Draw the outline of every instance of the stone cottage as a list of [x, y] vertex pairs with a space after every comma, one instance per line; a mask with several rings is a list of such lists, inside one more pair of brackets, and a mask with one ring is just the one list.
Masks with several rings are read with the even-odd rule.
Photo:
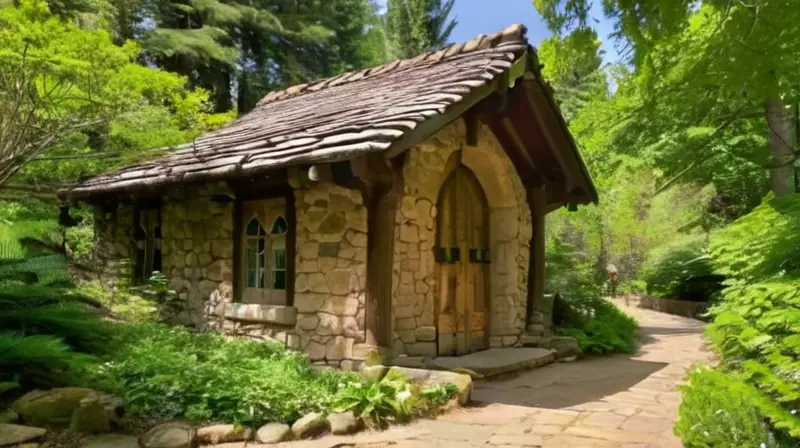
[[305, 351], [313, 361], [353, 369], [371, 351], [379, 347], [397, 356], [457, 355], [489, 348], [535, 345], [543, 327], [544, 217], [551, 210], [597, 201], [596, 190], [542, 74], [536, 52], [525, 39], [525, 27], [518, 26], [406, 60], [270, 93], [248, 114], [157, 159], [106, 173], [60, 193], [66, 203], [86, 202], [95, 205], [95, 263], [106, 280], [129, 276], [141, 280], [160, 270], [181, 299], [183, 321], [236, 335], [279, 340], [291, 348]]

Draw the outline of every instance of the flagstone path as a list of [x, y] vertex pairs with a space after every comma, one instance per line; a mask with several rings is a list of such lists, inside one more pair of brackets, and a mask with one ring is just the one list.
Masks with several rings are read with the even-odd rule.
[[702, 338], [703, 322], [646, 310], [623, 307], [625, 311], [637, 318], [641, 328], [642, 344], [635, 354], [581, 360], [576, 362], [555, 364], [531, 371], [510, 379], [477, 383], [473, 394], [474, 406], [454, 411], [435, 420], [425, 420], [379, 433], [364, 433], [351, 437], [326, 437], [318, 440], [286, 444], [286, 448], [321, 447], [418, 448], [437, 447], [517, 447], [575, 448], [586, 447], [639, 448], [662, 448], [681, 447], [681, 442], [671, 433], [680, 399], [676, 386], [682, 381], [686, 369], [696, 362], [709, 362], [711, 357]]

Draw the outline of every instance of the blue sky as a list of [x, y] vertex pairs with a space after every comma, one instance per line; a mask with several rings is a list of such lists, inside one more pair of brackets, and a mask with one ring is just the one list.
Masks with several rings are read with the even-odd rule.
[[[454, 42], [460, 42], [468, 40], [479, 34], [489, 34], [503, 29], [507, 26], [514, 23], [522, 23], [528, 28], [528, 40], [536, 47], [544, 39], [551, 35], [534, 6], [532, 0], [456, 0], [452, 15], [459, 22], [450, 38]], [[607, 36], [612, 30], [612, 26], [603, 16], [601, 11], [596, 6], [592, 11], [594, 18], [598, 20], [595, 26], [603, 42], [604, 58], [605, 62], [616, 62], [619, 58], [612, 41]], [[386, 0], [376, 0], [380, 5], [385, 6]], [[592, 2], [596, 5], [600, 2]]]

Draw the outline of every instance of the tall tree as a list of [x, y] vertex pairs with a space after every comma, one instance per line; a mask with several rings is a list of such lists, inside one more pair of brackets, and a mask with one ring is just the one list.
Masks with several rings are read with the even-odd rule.
[[575, 30], [565, 37], [552, 36], [541, 43], [538, 53], [540, 61], [543, 65], [542, 74], [552, 85], [563, 114], [568, 122], [591, 100], [605, 97], [608, 91], [605, 72], [601, 70], [602, 54], [600, 47], [600, 42], [595, 31], [589, 28], [583, 27]]
[[[692, 1], [655, 2], [604, 0], [604, 12], [616, 25], [616, 36], [632, 48], [631, 61], [639, 78], [643, 103], [630, 127], [637, 147], [654, 151], [678, 145], [685, 145], [687, 158], [681, 159], [685, 167], [673, 173], [678, 177], [700, 169], [709, 170], [717, 154], [724, 152], [768, 169], [771, 188], [779, 196], [796, 190], [795, 168], [798, 152], [789, 129], [789, 106], [796, 103], [800, 81], [800, 34], [789, 31], [800, 18], [800, 11], [793, 0], [773, 0], [753, 3], [716, 0], [705, 2], [699, 7]], [[590, 25], [589, 0], [535, 0], [534, 4], [554, 31], [561, 34], [572, 27]], [[755, 124], [761, 125], [760, 139], [750, 132]]]
[[116, 118], [136, 109], [173, 103], [187, 93], [184, 88], [185, 79], [135, 62], [140, 49], [131, 41], [121, 46], [114, 45], [109, 34], [101, 30], [87, 30], [60, 19], [49, 11], [43, 0], [21, 0], [19, 7], [0, 8], [0, 184], [4, 183], [36, 156], [77, 133], [97, 135]]
[[386, 27], [391, 59], [404, 58], [409, 58], [424, 52], [442, 47], [448, 42], [450, 35], [457, 24], [457, 20], [449, 18], [456, 0], [389, 0], [387, 4]]

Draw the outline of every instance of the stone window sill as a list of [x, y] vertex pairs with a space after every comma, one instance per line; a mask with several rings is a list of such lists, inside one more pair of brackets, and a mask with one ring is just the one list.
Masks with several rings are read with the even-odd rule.
[[[296, 308], [292, 306], [271, 305], [239, 303], [226, 303], [224, 308], [224, 317], [229, 320], [245, 322], [262, 323], [293, 327], [296, 323]], [[223, 310], [219, 310], [217, 314], [223, 314], [219, 312]]]

